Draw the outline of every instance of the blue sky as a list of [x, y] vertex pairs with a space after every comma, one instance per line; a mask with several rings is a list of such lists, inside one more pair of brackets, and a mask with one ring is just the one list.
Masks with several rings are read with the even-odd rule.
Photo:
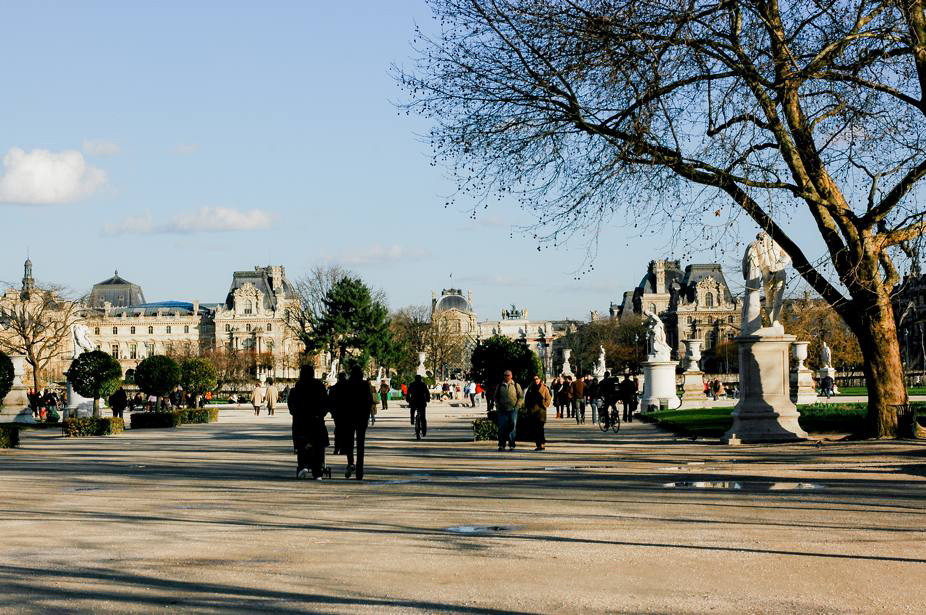
[[[413, 25], [429, 26], [429, 11], [422, 0], [318, 2], [0, 2], [0, 54], [5, 58], [3, 76], [0, 201], [4, 241], [0, 242], [0, 280], [18, 282], [28, 249], [40, 281], [63, 284], [81, 293], [116, 270], [143, 287], [147, 299], [223, 300], [233, 271], [271, 263], [283, 264], [294, 278], [318, 264], [337, 262], [354, 269], [373, 285], [386, 289], [392, 307], [430, 302], [431, 291], [452, 285], [472, 289], [479, 318], [493, 318], [511, 302], [527, 308], [537, 318], [587, 317], [588, 309], [602, 310], [639, 282], [648, 261], [661, 255], [670, 238], [658, 234], [640, 238], [617, 224], [604, 230], [595, 270], [575, 281], [586, 247], [579, 241], [560, 249], [537, 252], [535, 243], [512, 228], [528, 220], [514, 204], [502, 202], [472, 222], [466, 210], [445, 209], [442, 204], [454, 185], [442, 169], [430, 166], [430, 148], [417, 137], [428, 129], [423, 120], [398, 113], [393, 103], [404, 97], [389, 73], [390, 63], [410, 64]], [[716, 254], [693, 246], [698, 261], [711, 261]], [[28, 179], [34, 172], [50, 178], [38, 188]]]

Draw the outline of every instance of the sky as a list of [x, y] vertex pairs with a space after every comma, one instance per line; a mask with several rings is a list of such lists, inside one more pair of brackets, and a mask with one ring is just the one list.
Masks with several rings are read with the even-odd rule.
[[[603, 311], [641, 280], [649, 260], [694, 252], [689, 262], [712, 262], [719, 254], [707, 245], [678, 245], [666, 231], [645, 234], [616, 222], [603, 229], [594, 270], [582, 275], [586, 247], [582, 240], [538, 252], [536, 243], [516, 227], [531, 221], [513, 202], [500, 201], [472, 221], [465, 199], [449, 210], [443, 206], [456, 185], [443, 168], [431, 166], [431, 147], [421, 139], [429, 124], [396, 109], [405, 96], [390, 73], [390, 65], [411, 66], [414, 25], [430, 28], [430, 12], [423, 0], [346, 0], [338, 2], [65, 2], [0, 0], [0, 54], [5, 58], [0, 113], [0, 229], [0, 279], [18, 285], [27, 253], [32, 259], [37, 280], [83, 293], [115, 271], [143, 288], [147, 300], [224, 301], [234, 271], [278, 263], [295, 279], [318, 265], [341, 264], [387, 293], [391, 307], [430, 303], [431, 292], [454, 286], [470, 290], [479, 319], [493, 319], [511, 303], [529, 310], [530, 318], [587, 318], [591, 309]], [[743, 249], [726, 249], [727, 280], [736, 285], [735, 262]], [[748, 224], [738, 232], [745, 238], [757, 230]]]

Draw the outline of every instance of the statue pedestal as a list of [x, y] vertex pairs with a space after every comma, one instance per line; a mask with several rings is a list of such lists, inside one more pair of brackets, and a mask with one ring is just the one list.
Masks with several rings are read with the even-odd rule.
[[35, 423], [28, 397], [28, 388], [23, 383], [22, 379], [25, 372], [25, 357], [20, 355], [10, 356], [14, 369], [14, 376], [11, 388], [7, 395], [2, 400], [2, 406], [0, 406], [0, 423], [16, 422], [21, 423]]
[[760, 329], [750, 335], [735, 338], [739, 352], [740, 398], [732, 414], [733, 424], [730, 430], [724, 434], [722, 441], [729, 443], [745, 442], [788, 442], [804, 440], [808, 437], [798, 424], [799, 414], [790, 394], [789, 352], [795, 336], [783, 334], [780, 328]]
[[645, 412], [651, 411], [651, 406], [658, 410], [661, 402], [666, 403], [669, 409], [677, 409], [681, 403], [676, 393], [676, 382], [675, 373], [677, 362], [673, 361], [665, 361], [649, 360], [643, 363], [644, 384], [641, 402], [641, 409]]
[[791, 400], [797, 405], [815, 403], [817, 400], [817, 394], [815, 388], [813, 377], [813, 372], [809, 369], [805, 368], [792, 371], [790, 375], [790, 380]]
[[67, 381], [67, 402], [63, 418], [89, 417], [93, 415], [93, 399], [82, 397], [74, 391], [71, 383]]
[[702, 401], [706, 399], [704, 388], [703, 372], [695, 370], [690, 370], [683, 373], [682, 378], [682, 386], [683, 390], [682, 401], [691, 401], [693, 400]]

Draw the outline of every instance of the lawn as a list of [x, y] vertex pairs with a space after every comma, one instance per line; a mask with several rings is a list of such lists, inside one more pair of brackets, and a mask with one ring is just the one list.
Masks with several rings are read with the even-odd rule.
[[[840, 387], [838, 396], [867, 396], [868, 394], [867, 387]], [[926, 395], [926, 386], [916, 386], [908, 388], [908, 395]]]
[[[731, 427], [733, 407], [658, 412], [645, 415], [645, 420], [651, 420], [676, 433], [709, 437], [719, 437]], [[862, 431], [867, 405], [863, 403], [845, 404], [815, 404], [799, 406], [801, 427], [809, 433], [821, 434], [834, 433], [851, 433]], [[918, 420], [922, 423], [926, 423], [926, 403], [919, 402], [913, 404], [917, 411]]]

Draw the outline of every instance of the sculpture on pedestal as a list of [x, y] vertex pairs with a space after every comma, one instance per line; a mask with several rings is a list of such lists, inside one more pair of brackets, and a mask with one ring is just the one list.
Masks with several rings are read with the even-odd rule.
[[606, 353], [604, 347], [600, 345], [600, 351], [597, 363], [595, 369], [594, 374], [597, 379], [602, 380], [606, 371]]
[[750, 335], [762, 328], [759, 293], [761, 287], [765, 289], [766, 306], [772, 326], [784, 332], [780, 322], [786, 278], [785, 269], [791, 262], [790, 258], [768, 234], [762, 231], [757, 234], [755, 241], [748, 246], [742, 261], [742, 268], [745, 284], [745, 292], [742, 310], [742, 335]]
[[563, 348], [563, 360], [564, 358], [563, 366], [561, 372], [564, 375], [570, 376], [574, 375], [571, 367], [570, 362], [571, 354], [572, 350], [568, 348]]
[[72, 334], [73, 348], [72, 359], [75, 359], [84, 352], [88, 352], [94, 350], [94, 346], [90, 338], [90, 332], [88, 327], [83, 324], [79, 323], [72, 326]]
[[425, 366], [426, 354], [425, 352], [418, 352], [418, 365], [416, 369], [416, 375], [420, 375], [423, 379], [427, 375]]
[[821, 350], [823, 365], [824, 368], [832, 367], [832, 355], [831, 350], [827, 343], [824, 341], [822, 345], [822, 352]]
[[337, 382], [339, 363], [337, 357], [330, 359], [328, 373], [325, 381], [328, 386], [334, 386]]
[[[63, 418], [80, 416], [80, 411], [92, 410], [93, 404], [93, 400], [79, 395], [73, 388], [69, 380], [66, 385], [67, 405]], [[88, 327], [80, 322], [72, 326], [72, 339], [73, 345], [72, 360], [84, 353], [94, 350], [94, 346], [90, 339], [90, 332]]]

